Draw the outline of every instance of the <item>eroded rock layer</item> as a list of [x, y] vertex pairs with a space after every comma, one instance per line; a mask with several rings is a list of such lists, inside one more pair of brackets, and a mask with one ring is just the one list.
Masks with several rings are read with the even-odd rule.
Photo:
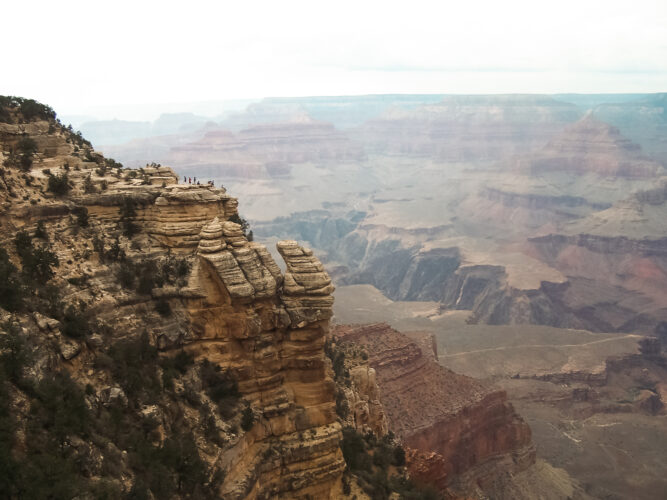
[[[25, 124], [1, 123], [2, 160], [8, 158], [26, 131], [34, 138], [38, 148], [29, 175], [11, 167], [2, 171], [0, 198], [2, 204], [0, 245], [14, 255], [14, 236], [23, 228], [32, 236], [39, 222], [43, 238], [61, 263], [52, 281], [64, 304], [74, 304], [104, 332], [65, 337], [62, 322], [40, 313], [19, 318], [27, 331], [43, 337], [35, 370], [54, 364], [88, 387], [91, 406], [127, 400], [123, 392], [96, 363], [110, 346], [145, 335], [165, 359], [182, 351], [192, 355], [198, 368], [204, 360], [237, 381], [239, 394], [247, 403], [246, 418], [250, 421], [239, 429], [238, 415], [227, 421], [217, 416], [205, 424], [194, 405], [151, 406], [146, 410], [164, 432], [177, 424], [189, 427], [199, 456], [218, 472], [217, 493], [224, 499], [257, 498], [337, 498], [345, 464], [339, 446], [341, 431], [335, 415], [334, 386], [323, 350], [333, 303], [331, 279], [311, 251], [290, 240], [277, 244], [288, 270], [284, 276], [265, 247], [247, 239], [241, 226], [229, 220], [237, 214], [237, 201], [223, 190], [209, 186], [179, 185], [173, 170], [155, 165], [135, 172], [112, 166], [83, 142], [81, 152], [66, 129], [41, 121]], [[158, 284], [150, 281], [136, 291], [128, 285], [136, 276], [124, 274], [125, 286], [117, 281], [124, 268], [157, 270], [180, 261], [180, 279]], [[185, 381], [179, 381], [175, 390], [191, 394], [199, 408], [209, 400], [196, 373], [199, 368], [190, 370]], [[126, 491], [132, 487], [133, 476], [128, 473], [118, 487]], [[203, 424], [215, 429], [213, 441], [201, 431]], [[52, 183], [65, 178], [65, 186], [57, 193]], [[60, 356], [49, 352], [52, 342]], [[168, 413], [178, 406], [178, 417]]]
[[[334, 338], [342, 345], [353, 344], [363, 347], [368, 354], [368, 365], [376, 371], [382, 405], [385, 410], [390, 430], [396, 433], [412, 451], [408, 455], [413, 475], [440, 487], [455, 486], [465, 490], [465, 485], [457, 485], [457, 479], [466, 473], [491, 461], [508, 459], [517, 472], [534, 464], [534, 452], [529, 426], [515, 413], [503, 390], [495, 389], [471, 378], [456, 374], [439, 365], [435, 359], [435, 353], [422, 351], [433, 343], [422, 334], [414, 334], [412, 339], [383, 323], [359, 326], [337, 326], [333, 331]], [[490, 475], [504, 470], [486, 466], [484, 470]], [[490, 479], [475, 476], [480, 483]]]

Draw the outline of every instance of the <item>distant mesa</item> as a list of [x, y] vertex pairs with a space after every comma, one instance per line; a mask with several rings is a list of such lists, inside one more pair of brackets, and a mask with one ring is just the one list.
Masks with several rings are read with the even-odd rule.
[[550, 141], [537, 153], [518, 160], [517, 165], [520, 169], [529, 171], [533, 175], [557, 172], [563, 172], [579, 175], [590, 173], [608, 177], [651, 178], [664, 171], [663, 167], [656, 161], [643, 154], [640, 145], [623, 136], [617, 128], [596, 118], [592, 113], [587, 113], [582, 119], [566, 127], [564, 131]]
[[360, 127], [359, 133], [371, 152], [399, 155], [424, 156], [450, 161], [493, 160], [540, 148], [555, 134], [563, 130], [566, 125], [579, 119], [582, 113], [575, 105], [559, 101], [547, 96], [531, 95], [471, 95], [467, 96], [444, 96], [442, 101], [411, 109], [396, 108], [375, 119], [370, 120]]
[[307, 117], [289, 122], [254, 126], [236, 133], [221, 129], [209, 131], [201, 139], [172, 149], [168, 156], [168, 162], [184, 173], [195, 172], [200, 176], [235, 178], [271, 178], [290, 175], [290, 165], [309, 162], [336, 160], [359, 160], [364, 158], [363, 149], [329, 123], [317, 122]]

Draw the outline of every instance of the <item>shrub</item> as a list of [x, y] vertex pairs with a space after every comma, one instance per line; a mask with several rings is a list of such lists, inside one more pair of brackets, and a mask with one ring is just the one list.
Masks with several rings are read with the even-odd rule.
[[158, 276], [157, 264], [151, 260], [142, 262], [138, 265], [136, 271], [138, 278], [137, 292], [144, 295], [150, 295], [154, 287], [163, 285], [161, 276]]
[[33, 423], [44, 429], [55, 438], [60, 445], [64, 444], [67, 437], [71, 435], [84, 435], [88, 432], [90, 424], [90, 416], [85, 401], [84, 392], [70, 377], [67, 373], [56, 373], [54, 377], [44, 377], [36, 387], [36, 400], [32, 404], [31, 412], [35, 419]]
[[343, 438], [341, 444], [341, 448], [346, 464], [352, 471], [361, 470], [371, 471], [371, 461], [369, 456], [366, 452], [366, 443], [361, 435], [353, 427], [343, 427]]
[[18, 255], [22, 258], [32, 252], [33, 250], [32, 238], [30, 236], [25, 230], [20, 230], [16, 235], [14, 240], [16, 249]]
[[63, 172], [62, 174], [56, 175], [49, 175], [47, 189], [53, 193], [57, 196], [64, 196], [70, 191], [71, 187], [69, 182], [69, 178], [67, 172]]
[[16, 145], [18, 149], [22, 155], [34, 155], [38, 151], [37, 144], [33, 139], [27, 136], [23, 136]]
[[188, 368], [194, 364], [194, 359], [192, 355], [181, 349], [174, 357], [164, 357], [160, 359], [159, 364], [163, 371], [163, 384], [166, 388], [173, 389], [173, 379], [178, 376], [185, 374]]
[[403, 447], [399, 445], [395, 446], [394, 451], [393, 464], [396, 466], [404, 466], [406, 463], [406, 458], [405, 451]]
[[38, 238], [48, 241], [48, 234], [45, 227], [44, 222], [44, 220], [40, 220], [37, 222], [36, 229], [34, 235], [37, 239]]
[[9, 255], [5, 249], [0, 246], [0, 306], [8, 311], [13, 312], [19, 310], [23, 304], [23, 297], [25, 292], [23, 284], [20, 280], [18, 270], [9, 259]]
[[24, 231], [20, 231], [15, 238], [15, 244], [20, 258], [22, 262], [22, 273], [25, 278], [34, 285], [43, 284], [50, 280], [55, 275], [52, 267], [56, 267], [60, 264], [56, 254], [43, 245], [38, 247], [33, 246], [30, 236]]
[[23, 117], [28, 121], [35, 119], [47, 120], [51, 120], [55, 119], [56, 115], [55, 111], [49, 106], [40, 103], [32, 99], [16, 98], [19, 102], [19, 111]]
[[227, 372], [223, 372], [220, 366], [211, 363], [205, 359], [200, 365], [200, 374], [202, 381], [202, 385], [210, 399], [217, 404], [220, 412], [225, 418], [231, 417], [238, 401], [240, 395], [238, 391], [238, 383], [231, 373]]
[[169, 304], [167, 301], [163, 299], [159, 299], [155, 304], [155, 308], [158, 313], [163, 317], [170, 316], [172, 312]]
[[115, 342], [108, 351], [108, 355], [113, 361], [112, 374], [114, 379], [123, 389], [130, 400], [138, 403], [141, 399], [155, 400], [161, 389], [156, 373], [158, 356], [156, 348], [151, 345], [147, 332], [143, 332], [139, 338]]
[[249, 224], [246, 219], [240, 217], [238, 213], [234, 213], [229, 219], [229, 221], [236, 223], [240, 225], [244, 235], [245, 236], [247, 231], [249, 227]]
[[89, 175], [85, 178], [84, 183], [84, 192], [88, 194], [97, 192], [95, 185], [92, 180], [90, 175]]
[[86, 338], [91, 332], [91, 326], [88, 318], [85, 312], [85, 308], [83, 304], [79, 304], [79, 306], [69, 306], [64, 312], [62, 321], [63, 325], [62, 329], [62, 333], [70, 338], [79, 339]]
[[251, 405], [247, 404], [246, 405], [242, 413], [241, 420], [241, 428], [246, 432], [250, 430], [253, 426], [255, 420]]
[[86, 207], [82, 206], [76, 206], [72, 209], [72, 213], [76, 216], [78, 226], [84, 228], [89, 226], [89, 220], [88, 211]]
[[30, 359], [29, 353], [21, 333], [19, 325], [11, 320], [8, 320], [0, 324], [0, 328], [5, 334], [0, 336], [0, 371], [4, 379], [8, 380], [14, 383], [18, 383], [22, 377], [23, 368]]
[[135, 280], [135, 275], [133, 267], [126, 265], [120, 265], [117, 275], [119, 282], [123, 288], [131, 289], [134, 288]]
[[119, 221], [123, 230], [123, 234], [127, 237], [130, 238], [139, 232], [139, 226], [133, 221], [137, 214], [136, 215], [135, 203], [130, 197], [124, 197], [123, 202], [120, 208], [119, 213], [120, 217]]

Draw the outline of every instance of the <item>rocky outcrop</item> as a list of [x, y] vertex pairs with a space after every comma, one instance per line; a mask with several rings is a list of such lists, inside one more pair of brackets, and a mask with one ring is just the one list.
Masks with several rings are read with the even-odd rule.
[[[414, 341], [383, 323], [363, 326], [337, 326], [333, 331], [333, 335], [341, 345], [361, 346], [368, 354], [368, 364], [376, 370], [382, 405], [385, 410], [390, 429], [398, 435], [405, 445], [413, 450], [408, 453], [412, 473], [416, 476], [435, 483], [442, 488], [456, 483], [456, 478], [481, 465], [511, 455], [515, 472], [525, 469], [534, 462], [534, 450], [531, 443], [529, 427], [514, 411], [504, 392], [485, 385], [473, 379], [453, 373], [438, 364], [431, 351], [427, 356], [419, 345], [429, 344], [428, 336], [420, 335]], [[490, 467], [488, 474], [500, 472]]]
[[350, 386], [343, 389], [350, 412], [345, 423], [364, 433], [371, 432], [379, 437], [385, 436], [389, 429], [386, 415], [381, 400], [380, 389], [378, 383], [376, 370], [364, 362], [349, 368]]
[[[3, 169], [0, 199], [2, 203], [0, 243], [15, 260], [13, 239], [21, 228], [33, 233], [38, 220], [60, 264], [52, 281], [63, 304], [73, 304], [94, 319], [97, 330], [80, 339], [60, 333], [58, 321], [42, 314], [21, 318], [27, 332], [45, 332], [40, 350], [47, 350], [52, 339], [56, 350], [36, 363], [36, 371], [54, 364], [88, 387], [92, 404], [127, 404], [128, 399], [121, 389], [109, 384], [109, 375], [96, 361], [112, 344], [145, 336], [165, 360], [183, 350], [197, 362], [205, 360], [238, 382], [238, 391], [248, 405], [249, 426], [225, 421], [219, 416], [211, 418], [217, 439], [204, 438], [201, 413], [186, 403], [168, 409], [157, 404], [145, 411], [156, 417], [164, 440], [167, 429], [186, 426], [197, 444], [196, 454], [218, 472], [217, 494], [226, 499], [257, 498], [337, 498], [345, 465], [339, 446], [342, 432], [335, 413], [334, 386], [323, 348], [333, 304], [331, 279], [312, 252], [293, 241], [282, 241], [277, 245], [287, 267], [284, 275], [264, 246], [247, 240], [242, 227], [228, 219], [237, 214], [237, 201], [223, 190], [207, 186], [180, 185], [172, 169], [152, 166], [137, 172], [113, 166], [85, 145], [80, 156], [67, 130], [36, 121], [27, 127], [2, 122], [3, 159], [13, 138], [29, 128], [43, 145], [29, 174], [32, 180], [26, 184], [19, 169]], [[153, 288], [136, 291], [117, 282], [123, 267], [161, 272], [162, 266], [173, 265], [177, 256], [181, 266], [181, 279], [166, 283], [148, 282]], [[178, 381], [182, 391], [195, 391], [193, 406], [208, 400], [193, 372], [190, 381]], [[65, 176], [68, 188], [56, 195], [46, 188], [51, 176]], [[129, 492], [134, 478], [129, 471], [120, 486]]]

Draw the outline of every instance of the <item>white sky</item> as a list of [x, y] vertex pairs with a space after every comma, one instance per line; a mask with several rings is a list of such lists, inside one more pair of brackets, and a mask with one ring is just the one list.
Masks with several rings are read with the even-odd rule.
[[86, 113], [103, 105], [171, 103], [276, 96], [333, 95], [377, 93], [465, 93], [650, 92], [667, 91], [667, 0], [551, 0], [363, 1], [220, 0], [207, 2], [196, 0], [162, 1], [123, 0], [49, 1], [9, 0], [1, 6], [0, 39], [3, 55], [0, 70], [0, 93], [32, 97], [51, 105], [61, 114]]

